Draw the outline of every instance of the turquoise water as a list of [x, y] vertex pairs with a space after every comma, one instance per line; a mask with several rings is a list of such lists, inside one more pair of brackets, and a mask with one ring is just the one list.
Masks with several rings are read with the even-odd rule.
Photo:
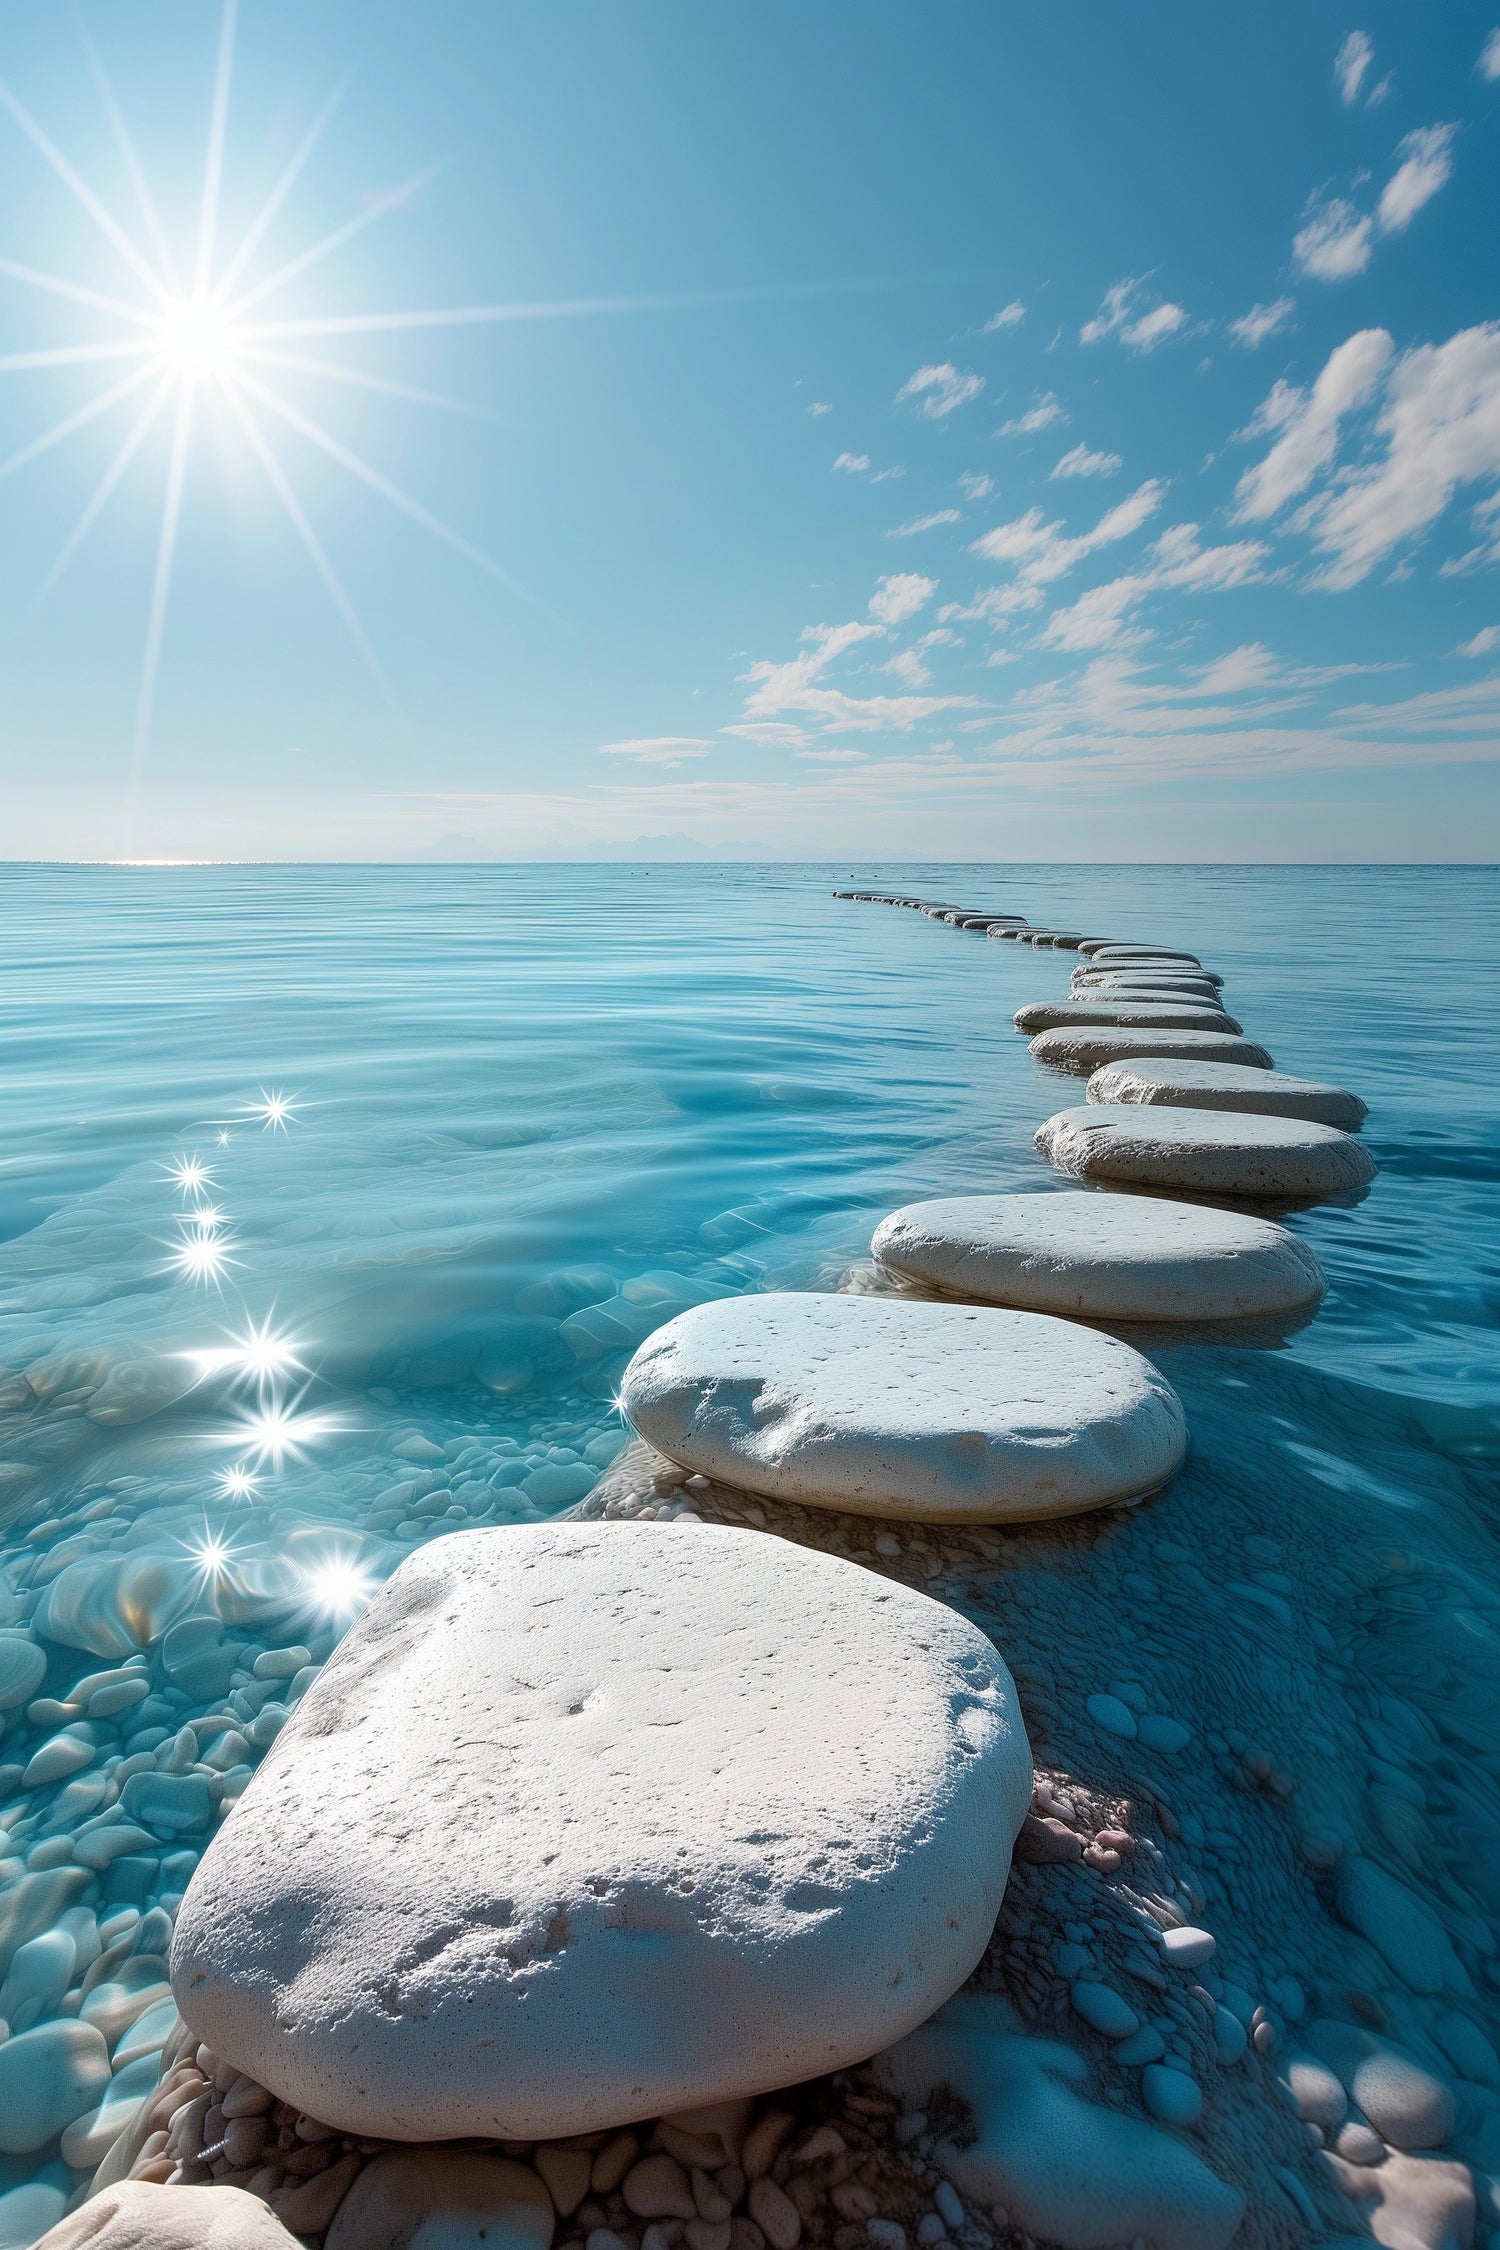
[[[1094, 932], [1188, 946], [1225, 975], [1228, 1005], [1284, 1068], [1362, 1093], [1380, 1176], [1363, 1202], [1293, 1216], [1331, 1276], [1325, 1307], [1276, 1357], [1311, 1380], [1278, 1387], [1281, 1437], [1391, 1483], [1391, 1462], [1364, 1459], [1366, 1410], [1402, 1416], [1411, 1448], [1480, 1478], [1500, 1452], [1497, 919], [1493, 869], [856, 867], [6, 869], [0, 1012], [0, 1700], [9, 1663], [25, 1692], [0, 1718], [0, 1975], [24, 1884], [41, 1932], [70, 1915], [76, 1956], [12, 1998], [12, 2033], [88, 2009], [88, 1963], [115, 1945], [155, 2005], [164, 1924], [192, 1869], [210, 1814], [155, 1782], [138, 1839], [97, 1870], [77, 1839], [120, 1826], [113, 1803], [198, 1720], [190, 1765], [221, 1799], [242, 1789], [293, 1695], [282, 1651], [314, 1664], [412, 1543], [458, 1524], [537, 1520], [579, 1500], [624, 1440], [613, 1392], [633, 1344], [682, 1306], [728, 1291], [838, 1284], [886, 1210], [917, 1195], [1050, 1184], [1030, 1135], [1083, 1087], [1039, 1072], [1009, 1024], [1015, 1006], [1065, 991], [1072, 957], [1001, 944], [896, 910], [833, 900], [835, 883], [905, 888]], [[0, 2158], [0, 2189], [54, 2200], [0, 2205], [0, 2244], [27, 2240], [87, 2169], [52, 2141]], [[1242, 1422], [1249, 1352], [1164, 1355], [1208, 1446], [1221, 1379]], [[91, 1715], [72, 1691], [103, 1672], [121, 1676]]]

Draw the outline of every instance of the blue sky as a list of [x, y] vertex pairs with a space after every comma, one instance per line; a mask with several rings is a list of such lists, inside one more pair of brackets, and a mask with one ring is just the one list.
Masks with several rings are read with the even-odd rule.
[[[217, 0], [119, 0], [72, 11], [12, 0], [0, 38], [0, 640], [6, 855], [342, 858], [692, 856], [1296, 859], [1494, 859], [1500, 790], [1500, 8], [1152, 5], [632, 4], [241, 0], [230, 57]], [[201, 195], [215, 84], [226, 94], [223, 173], [205, 264]], [[292, 168], [286, 193], [213, 310], [236, 248]], [[477, 311], [485, 318], [367, 327], [365, 316]]]

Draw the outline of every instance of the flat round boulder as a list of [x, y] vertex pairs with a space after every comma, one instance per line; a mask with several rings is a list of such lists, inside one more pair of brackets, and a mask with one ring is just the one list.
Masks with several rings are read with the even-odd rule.
[[1135, 1025], [1165, 1029], [1216, 1030], [1238, 1035], [1243, 1027], [1216, 1005], [1116, 996], [1026, 1004], [1014, 1013], [1015, 1029], [1028, 1035], [1063, 1027]]
[[1222, 988], [1224, 979], [1216, 973], [1170, 967], [1154, 968], [1148, 964], [1134, 967], [1119, 966], [1107, 969], [1076, 969], [1071, 973], [1070, 986], [1075, 991], [1118, 988], [1135, 985], [1148, 985], [1153, 988], [1180, 989], [1205, 989], [1212, 993]]
[[1362, 1141], [1321, 1123], [1283, 1117], [1148, 1105], [1112, 1104], [1067, 1109], [1046, 1121], [1035, 1136], [1036, 1145], [1059, 1170], [1083, 1179], [1253, 1199], [1325, 1200], [1364, 1187], [1374, 1176], [1377, 1167]]
[[353, 2135], [412, 2141], [552, 2139], [752, 2095], [856, 2063], [921, 2021], [967, 1978], [988, 1943], [1031, 1787], [1031, 1759], [1012, 1681], [989, 1639], [953, 1609], [853, 1564], [757, 1532], [714, 1525], [594, 1522], [485, 1529], [436, 1538], [400, 1565], [307, 1692], [195, 1872], [179, 1911], [170, 1964], [178, 2008], [196, 2036], [295, 2107]]
[[638, 1432], [670, 1459], [689, 1469], [777, 1498], [891, 1519], [987, 1522], [1039, 1520], [1117, 1503], [1161, 1486], [1180, 1464], [1186, 1440], [1181, 1403], [1156, 1368], [1126, 1345], [1038, 1314], [832, 1294], [766, 1293], [694, 1307], [648, 1337], [624, 1373], [621, 1402]]
[[1318, 1301], [1327, 1285], [1317, 1259], [1298, 1237], [1264, 1219], [1192, 1205], [1082, 1190], [966, 1196], [912, 1204], [891, 1214], [875, 1232], [871, 1251], [882, 1264], [933, 1287], [991, 1302], [1051, 1313], [1104, 1319], [1202, 1322], [1287, 1313]]
[[1198, 956], [1180, 950], [1146, 945], [1111, 943], [1095, 949], [1089, 958], [1097, 962], [1157, 960], [1184, 963], [1201, 967]]
[[1040, 1033], [1029, 1042], [1029, 1052], [1042, 1065], [1085, 1077], [1109, 1062], [1138, 1057], [1225, 1062], [1270, 1070], [1273, 1066], [1271, 1054], [1258, 1043], [1231, 1034], [1206, 1029], [1127, 1026], [1090, 1028], [1067, 1026]]
[[1145, 1058], [1108, 1064], [1091, 1076], [1087, 1089], [1089, 1103], [1149, 1105], [1264, 1114], [1304, 1119], [1348, 1131], [1358, 1131], [1367, 1114], [1367, 1105], [1356, 1095], [1339, 1087], [1283, 1073], [1218, 1062], [1184, 1062]]

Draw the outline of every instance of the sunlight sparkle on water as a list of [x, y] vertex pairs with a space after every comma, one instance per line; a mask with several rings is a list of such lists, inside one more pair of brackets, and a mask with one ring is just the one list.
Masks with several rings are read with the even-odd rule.
[[196, 1154], [190, 1157], [180, 1159], [166, 1168], [168, 1177], [183, 1194], [197, 1196], [214, 1184], [213, 1175], [200, 1161]]
[[246, 1414], [233, 1431], [226, 1432], [224, 1441], [245, 1448], [247, 1459], [253, 1457], [257, 1465], [279, 1469], [288, 1455], [299, 1460], [307, 1448], [334, 1432], [338, 1426], [331, 1417], [298, 1411], [296, 1407], [276, 1399]]
[[185, 1543], [187, 1553], [196, 1565], [202, 1580], [207, 1584], [222, 1576], [234, 1559], [235, 1551], [231, 1542], [221, 1533], [213, 1531], [205, 1521], [202, 1535]]
[[376, 1581], [354, 1557], [346, 1554], [333, 1554], [307, 1569], [304, 1581], [308, 1604], [322, 1618], [335, 1622], [347, 1622], [366, 1606], [376, 1590]]
[[217, 1483], [221, 1497], [233, 1501], [253, 1501], [259, 1492], [258, 1484], [244, 1463], [238, 1463], [219, 1473]]
[[296, 1116], [296, 1099], [277, 1091], [269, 1092], [262, 1087], [258, 1102], [248, 1105], [246, 1112], [248, 1118], [259, 1119], [267, 1130], [285, 1132], [288, 1120]]
[[185, 1355], [194, 1361], [200, 1381], [226, 1373], [241, 1381], [252, 1382], [263, 1391], [277, 1376], [291, 1370], [302, 1370], [304, 1364], [298, 1355], [301, 1347], [288, 1336], [274, 1331], [269, 1317], [258, 1326], [252, 1320], [244, 1331], [224, 1345], [197, 1350]]
[[167, 1262], [168, 1269], [182, 1278], [198, 1283], [220, 1285], [227, 1271], [240, 1262], [229, 1255], [229, 1246], [214, 1229], [195, 1233], [174, 1249]]

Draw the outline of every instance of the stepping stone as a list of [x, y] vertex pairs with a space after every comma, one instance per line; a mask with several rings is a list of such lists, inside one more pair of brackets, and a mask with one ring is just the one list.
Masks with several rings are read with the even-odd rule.
[[1200, 966], [1199, 957], [1189, 952], [1168, 948], [1142, 945], [1108, 944], [1096, 949], [1090, 957], [1094, 962], [1105, 963], [1113, 961], [1139, 962], [1148, 960], [1169, 961]]
[[1367, 1115], [1367, 1106], [1358, 1096], [1334, 1085], [1310, 1081], [1288, 1074], [1223, 1063], [1142, 1059], [1107, 1064], [1090, 1078], [1087, 1089], [1089, 1103], [1151, 1105], [1273, 1115], [1304, 1119], [1349, 1131], [1357, 1131]]
[[1317, 1302], [1327, 1287], [1314, 1253], [1298, 1237], [1262, 1218], [1149, 1198], [1103, 1195], [1085, 1190], [954, 1197], [909, 1205], [891, 1214], [875, 1232], [871, 1253], [883, 1264], [931, 1286], [986, 1301], [1055, 1314], [1119, 1320], [1205, 1321], [1280, 1314]]
[[1029, 1042], [1029, 1052], [1041, 1064], [1076, 1075], [1087, 1076], [1109, 1062], [1139, 1057], [1231, 1063], [1270, 1070], [1274, 1062], [1266, 1048], [1245, 1038], [1206, 1029], [1175, 1029], [1127, 1025], [1100, 1028], [1062, 1027], [1039, 1034]]
[[919, 2023], [966, 1979], [988, 1945], [1033, 1777], [1013, 1682], [988, 1638], [953, 1609], [853, 1564], [753, 1532], [710, 1524], [595, 1522], [458, 1532], [415, 1551], [388, 1581], [296, 1708], [251, 1787], [208, 1847], [179, 1910], [171, 1961], [177, 2003], [192, 2033], [276, 2095], [345, 2132], [410, 2141], [555, 2139], [752, 2095], [854, 2064]]
[[987, 1522], [1038, 1520], [1112, 1504], [1160, 1487], [1179, 1466], [1186, 1440], [1181, 1404], [1155, 1368], [1125, 1345], [1038, 1314], [823, 1294], [765, 1294], [695, 1307], [656, 1332], [637, 1352], [621, 1382], [623, 1408], [640, 1435], [679, 1465], [772, 1497], [891, 1519]]
[[1215, 992], [1222, 988], [1224, 979], [1216, 973], [1202, 970], [1142, 967], [1123, 967], [1095, 970], [1074, 970], [1070, 979], [1071, 988], [1079, 992], [1136, 985], [1147, 985], [1171, 989], [1204, 988]]
[[1049, 1119], [1035, 1135], [1036, 1145], [1059, 1170], [1084, 1179], [1249, 1198], [1325, 1200], [1369, 1184], [1377, 1169], [1365, 1145], [1351, 1135], [1316, 1122], [1272, 1116], [1126, 1104], [1070, 1108]]
[[1216, 1006], [1112, 997], [1108, 998], [1030, 1003], [1017, 1010], [1013, 1019], [1016, 1030], [1031, 1035], [1056, 1028], [1133, 1025], [1166, 1029], [1211, 1030], [1239, 1034], [1243, 1026]]

